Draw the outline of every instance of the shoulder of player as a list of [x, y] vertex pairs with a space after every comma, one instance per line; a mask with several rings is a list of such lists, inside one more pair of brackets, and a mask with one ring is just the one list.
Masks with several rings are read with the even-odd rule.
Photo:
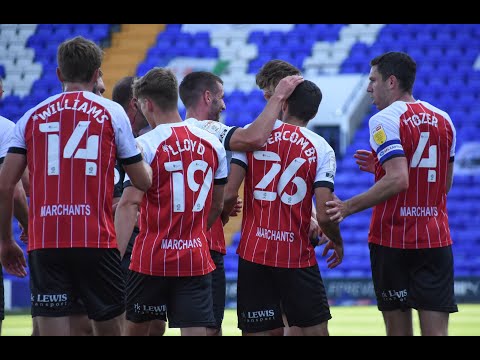
[[326, 146], [331, 147], [327, 141], [319, 134], [305, 127], [299, 127], [300, 131], [304, 137], [305, 137], [313, 144], [317, 147], [322, 146], [320, 147], [324, 147]]
[[[193, 123], [188, 123], [184, 125], [194, 134], [211, 142], [217, 143], [221, 144], [217, 136], [213, 135], [215, 134], [208, 130], [210, 129], [203, 127], [202, 124], [198, 125]], [[214, 121], [208, 120], [204, 121], [200, 121], [196, 120], [200, 123], [206, 122], [210, 122], [219, 123]], [[224, 125], [220, 123], [220, 125], [222, 125], [223, 126]]]
[[14, 127], [15, 125], [16, 124], [12, 121], [2, 116], [0, 116], [0, 128], [2, 132], [4, 132], [6, 128], [7, 130]]

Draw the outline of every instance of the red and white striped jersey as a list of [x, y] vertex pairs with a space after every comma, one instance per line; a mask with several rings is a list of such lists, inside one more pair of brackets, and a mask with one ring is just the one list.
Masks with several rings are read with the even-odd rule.
[[230, 141], [231, 137], [238, 127], [234, 126], [228, 126], [224, 124], [217, 121], [211, 120], [198, 120], [194, 118], [189, 118], [184, 121], [184, 123], [190, 126], [192, 125], [207, 131], [216, 137], [222, 144], [226, 150], [230, 150]]
[[393, 157], [406, 156], [409, 168], [409, 188], [374, 207], [370, 227], [368, 241], [383, 246], [408, 249], [444, 247], [452, 244], [446, 207], [446, 185], [448, 163], [454, 161], [456, 138], [455, 128], [448, 114], [426, 102], [420, 101], [409, 103], [397, 101], [373, 116], [369, 122], [371, 146], [376, 157], [375, 172], [375, 181], [380, 180], [385, 174], [382, 164]]
[[[217, 121], [211, 120], [198, 120], [194, 118], [189, 118], [185, 120], [186, 124], [195, 126], [207, 131], [212, 134], [223, 144], [224, 148], [228, 151], [230, 150], [230, 140], [233, 134], [238, 127], [232, 126], [228, 126]], [[226, 247], [223, 224], [219, 217], [208, 233], [207, 241], [211, 250], [224, 254], [226, 254]]]
[[241, 238], [237, 252], [241, 258], [256, 263], [275, 267], [292, 268], [299, 268], [311, 266], [317, 263], [314, 249], [310, 243], [308, 233], [312, 211], [312, 199], [315, 187], [327, 187], [333, 190], [336, 167], [335, 153], [329, 144], [319, 135], [305, 128], [287, 124], [277, 120], [273, 130], [265, 145], [255, 152], [241, 153], [234, 153], [232, 162], [245, 167], [246, 173], [244, 191], [244, 210], [242, 222]]
[[208, 232], [207, 236], [207, 240], [210, 250], [212, 250], [225, 255], [226, 253], [226, 247], [223, 223], [220, 216], [214, 223]]
[[117, 103], [87, 91], [76, 91], [54, 95], [28, 111], [16, 124], [9, 152], [26, 153], [30, 179], [29, 232], [28, 250], [48, 248], [108, 248], [117, 247], [112, 210], [115, 162], [117, 157], [125, 163], [131, 164], [142, 160], [133, 136], [129, 119], [123, 108]]
[[12, 136], [13, 130], [15, 126], [15, 124], [11, 121], [4, 117], [0, 116], [0, 164], [4, 162], [3, 161], [7, 153]]
[[[161, 124], [151, 131], [137, 138], [137, 142], [147, 162], [151, 165], [153, 172], [153, 185], [146, 193], [141, 204], [140, 217], [140, 232], [135, 241], [131, 259], [130, 270], [156, 276], [196, 276], [206, 274], [214, 270], [215, 266], [211, 258], [207, 241], [207, 218], [211, 207], [212, 199], [213, 185], [227, 183], [227, 167], [225, 149], [215, 136], [194, 126], [188, 126], [183, 122], [171, 124]], [[130, 181], [126, 175], [125, 182]]]

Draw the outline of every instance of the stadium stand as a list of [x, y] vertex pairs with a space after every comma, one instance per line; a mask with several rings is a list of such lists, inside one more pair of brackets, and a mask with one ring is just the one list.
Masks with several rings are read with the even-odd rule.
[[[222, 120], [229, 125], [242, 126], [252, 121], [262, 110], [264, 102], [262, 94], [255, 86], [255, 75], [263, 63], [273, 58], [280, 58], [300, 67], [306, 78], [352, 74], [368, 76], [370, 59], [383, 52], [392, 50], [409, 52], [418, 63], [418, 72], [413, 95], [419, 99], [432, 102], [449, 112], [457, 129], [457, 153], [463, 154], [456, 159], [463, 165], [456, 173], [453, 187], [448, 197], [448, 207], [454, 246], [456, 277], [480, 276], [480, 146], [475, 152], [460, 153], [461, 147], [470, 142], [477, 142], [480, 126], [480, 25], [476, 24], [194, 24], [167, 24], [149, 28], [151, 39], [134, 49], [141, 52], [134, 56], [134, 66], [130, 71], [119, 66], [108, 80], [107, 90], [119, 78], [130, 72], [140, 76], [154, 66], [171, 67], [177, 74], [179, 81], [191, 70], [209, 70], [221, 76], [225, 83], [225, 99], [227, 107]], [[116, 26], [111, 24], [1, 24], [0, 29], [0, 75], [4, 80], [5, 93], [0, 105], [0, 114], [15, 121], [30, 107], [47, 96], [61, 91], [55, 74], [57, 45], [65, 39], [81, 34], [103, 44], [109, 43], [122, 49], [123, 55], [107, 55], [109, 62], [104, 71], [108, 77], [108, 67], [115, 68], [115, 61], [131, 57], [132, 39], [125, 45], [123, 31], [132, 31], [129, 25]], [[364, 210], [341, 224], [345, 243], [345, 262], [337, 269], [329, 270], [317, 250], [322, 275], [326, 278], [370, 277], [368, 250], [366, 244], [371, 212]], [[370, 174], [360, 173], [352, 157], [356, 149], [369, 148], [367, 121], [377, 110], [369, 105], [357, 123], [350, 125], [351, 135], [343, 154], [338, 154], [336, 185], [336, 193], [341, 199], [364, 190], [374, 182]], [[239, 239], [239, 220], [228, 231], [232, 233], [224, 262], [228, 278], [235, 277], [238, 262], [235, 252]], [[331, 90], [318, 84], [326, 95]], [[178, 104], [183, 114], [183, 104]], [[112, 30], [119, 28], [118, 34]]]

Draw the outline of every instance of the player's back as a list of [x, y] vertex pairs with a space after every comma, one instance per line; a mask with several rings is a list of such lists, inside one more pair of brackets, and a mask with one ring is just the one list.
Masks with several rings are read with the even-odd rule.
[[[246, 153], [241, 165], [246, 166], [244, 211], [241, 240], [237, 252], [244, 259], [257, 263], [278, 267], [304, 267], [314, 265], [316, 261], [315, 252], [308, 239], [308, 234], [312, 209], [312, 198], [315, 184], [319, 178], [319, 169], [323, 162], [335, 161], [333, 150], [322, 137], [305, 128], [292, 125], [277, 121], [270, 137], [262, 148], [254, 152]], [[240, 155], [236, 153], [232, 162], [239, 164], [237, 160]], [[334, 174], [330, 174], [332, 183]]]
[[[455, 147], [455, 129], [448, 114], [426, 102], [418, 101], [411, 103], [399, 102], [394, 103], [373, 117], [381, 118], [385, 125], [387, 134], [385, 142], [377, 150], [379, 157], [386, 156], [395, 156], [395, 150], [399, 155], [403, 151], [409, 165], [409, 185], [408, 189], [374, 208], [369, 240], [383, 245], [401, 248], [425, 248], [446, 246], [452, 243], [448, 226], [448, 217], [446, 209], [446, 189], [448, 165], [453, 158]], [[396, 144], [388, 142], [395, 137], [392, 132], [398, 131], [401, 148], [395, 149]], [[381, 166], [376, 166], [376, 182], [384, 176], [385, 172]]]
[[225, 151], [219, 141], [212, 134], [193, 126], [187, 126], [182, 123], [158, 125], [155, 129], [136, 139], [146, 160], [151, 165], [153, 173], [153, 185], [145, 195], [141, 205], [140, 232], [136, 239], [133, 251], [130, 270], [157, 276], [190, 276], [203, 275], [211, 272], [214, 268], [210, 255], [206, 238], [207, 226], [207, 218], [212, 202], [212, 192], [215, 178], [220, 166], [224, 167], [224, 175], [226, 179]]
[[117, 154], [117, 143], [120, 133], [130, 131], [125, 123], [117, 124], [119, 117], [127, 115], [121, 113], [121, 107], [116, 103], [86, 91], [60, 93], [47, 99], [27, 112], [18, 122], [16, 132], [17, 141], [24, 140], [30, 177], [30, 207], [29, 218], [30, 224], [29, 249], [83, 247], [109, 248], [117, 246], [113, 224], [112, 203], [115, 161]]

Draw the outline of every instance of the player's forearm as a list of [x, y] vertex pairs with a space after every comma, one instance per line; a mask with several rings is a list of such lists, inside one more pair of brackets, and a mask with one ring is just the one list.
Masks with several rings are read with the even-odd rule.
[[350, 199], [345, 201], [348, 211], [348, 216], [364, 210], [370, 208], [387, 200], [391, 197], [407, 189], [408, 187], [408, 182], [402, 176], [389, 176], [388, 172], [384, 177], [374, 184], [369, 190]]
[[235, 206], [237, 202], [238, 195], [233, 193], [228, 193], [230, 192], [226, 191], [225, 194], [222, 216], [223, 217], [229, 218], [229, 216]]
[[144, 192], [148, 191], [152, 184], [152, 170], [149, 164], [148, 165], [145, 161], [141, 161], [136, 163], [128, 165], [124, 165], [125, 171], [128, 175], [132, 184], [138, 189]]
[[223, 202], [219, 202], [217, 203], [212, 203], [212, 205], [210, 211], [208, 215], [207, 222], [207, 229], [210, 229], [211, 227], [220, 215], [222, 213], [223, 207]]
[[0, 237], [0, 241], [6, 241], [12, 239], [12, 226], [11, 226], [13, 214], [13, 198], [14, 188], [0, 185]]
[[137, 219], [137, 215], [138, 207], [136, 204], [127, 204], [120, 202], [117, 207], [115, 214], [115, 228], [117, 239], [118, 246], [122, 259], [125, 253], [132, 233]]
[[339, 224], [331, 221], [325, 211], [321, 212], [317, 210], [317, 215], [316, 219], [319, 225], [322, 232], [334, 243], [340, 246], [343, 246], [343, 240], [340, 231]]
[[261, 114], [257, 118], [249, 127], [236, 130], [234, 133], [230, 142], [230, 149], [237, 151], [254, 151], [259, 149], [265, 144], [273, 129], [274, 124], [277, 119], [282, 107], [282, 105], [285, 99], [279, 95], [274, 95], [269, 100]]
[[15, 217], [25, 230], [28, 230], [28, 205], [26, 195], [23, 186], [22, 182], [18, 182], [15, 188], [14, 199], [14, 215]]

